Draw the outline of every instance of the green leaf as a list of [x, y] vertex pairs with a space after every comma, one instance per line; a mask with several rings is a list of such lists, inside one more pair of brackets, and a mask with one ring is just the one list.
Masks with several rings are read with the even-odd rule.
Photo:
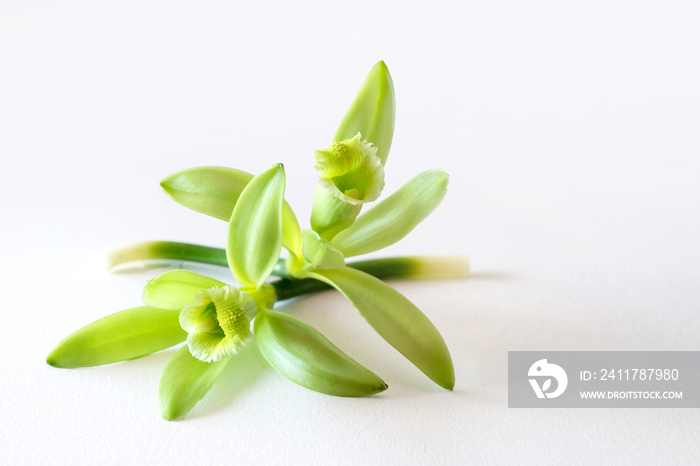
[[278, 164], [256, 176], [243, 191], [233, 211], [229, 225], [227, 251], [227, 259], [233, 275], [242, 285], [258, 288], [263, 284], [275, 266], [281, 250], [283, 226], [282, 217], [282, 209], [285, 184], [285, 175], [283, 166]]
[[388, 387], [379, 377], [352, 359], [336, 347], [325, 337], [311, 326], [291, 316], [273, 311], [259, 311], [254, 322], [254, 327], [257, 344], [265, 359], [280, 373], [295, 383], [319, 392], [335, 396], [358, 397], [370, 395], [383, 391]]
[[184, 346], [174, 354], [166, 366], [161, 378], [159, 388], [160, 405], [162, 417], [167, 420], [174, 420], [185, 416], [207, 393], [222, 373], [231, 358], [227, 358], [211, 363], [202, 362], [190, 354], [188, 347]]
[[[253, 175], [243, 171], [225, 167], [194, 167], [177, 172], [168, 176], [161, 181], [161, 186], [169, 197], [184, 206], [195, 211], [229, 222], [235, 206], [241, 194], [249, 182], [253, 179]], [[292, 208], [284, 201], [283, 219], [284, 229], [283, 246], [296, 256], [301, 258], [301, 229]]]
[[68, 368], [95, 366], [138, 358], [172, 346], [185, 340], [187, 334], [180, 326], [178, 318], [179, 310], [166, 310], [143, 306], [122, 311], [100, 319], [68, 336], [53, 349], [47, 358], [47, 363], [55, 367]]
[[378, 150], [377, 155], [384, 166], [386, 162], [393, 138], [395, 115], [395, 102], [393, 82], [389, 71], [384, 62], [380, 61], [371, 69], [339, 127], [334, 137], [334, 141], [341, 141], [353, 138], [359, 131], [364, 139], [374, 144]]
[[163, 309], [172, 309], [180, 311], [183, 307], [194, 304], [194, 296], [203, 289], [226, 286], [226, 284], [218, 280], [201, 275], [185, 270], [179, 269], [166, 272], [149, 281], [143, 290], [142, 299], [145, 305]]
[[419, 174], [405, 184], [394, 193], [357, 218], [353, 224], [346, 229], [340, 232], [330, 242], [347, 257], [354, 256], [376, 251], [395, 243], [407, 235], [439, 205], [446, 193], [449, 177], [446, 173], [440, 170], [430, 170]]
[[439, 332], [424, 314], [412, 303], [398, 292], [377, 278], [355, 269], [346, 267], [338, 269], [313, 270], [307, 274], [332, 286], [343, 294], [377, 332], [381, 336], [436, 383], [444, 388], [451, 390], [454, 386], [454, 369], [449, 351]]

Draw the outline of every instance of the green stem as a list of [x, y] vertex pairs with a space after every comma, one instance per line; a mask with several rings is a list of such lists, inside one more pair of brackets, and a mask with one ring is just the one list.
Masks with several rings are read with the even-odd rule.
[[148, 268], [150, 264], [148, 262], [162, 263], [164, 261], [188, 261], [220, 266], [228, 267], [225, 249], [204, 246], [186, 243], [161, 241], [153, 241], [135, 244], [116, 250], [109, 255], [109, 269], [128, 268], [128, 266], [139, 262], [144, 266]]
[[[467, 259], [458, 257], [413, 256], [405, 257], [367, 260], [348, 263], [347, 266], [360, 270], [382, 280], [397, 279], [445, 279], [464, 278], [469, 275], [469, 263]], [[303, 279], [283, 278], [272, 283], [276, 291], [278, 300], [290, 299], [301, 295], [313, 293], [331, 289], [329, 285], [314, 279]]]
[[[448, 257], [413, 256], [398, 258], [375, 259], [351, 262], [346, 266], [355, 268], [383, 280], [394, 279], [438, 279], [463, 278], [469, 275], [469, 264], [466, 258]], [[162, 266], [163, 261], [188, 261], [227, 267], [228, 265], [224, 249], [203, 246], [185, 243], [157, 241], [136, 244], [115, 251], [109, 257], [109, 267], [113, 270], [127, 267], [139, 262], [144, 266]], [[288, 299], [305, 294], [318, 292], [329, 289], [328, 285], [313, 279], [293, 279], [286, 269], [285, 259], [279, 259], [271, 274], [281, 279], [273, 283], [279, 300]]]

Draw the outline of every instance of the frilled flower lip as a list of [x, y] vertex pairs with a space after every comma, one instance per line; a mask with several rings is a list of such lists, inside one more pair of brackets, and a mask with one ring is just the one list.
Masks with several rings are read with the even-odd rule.
[[244, 292], [233, 286], [215, 287], [202, 291], [195, 296], [195, 304], [183, 307], [179, 317], [181, 327], [188, 332], [187, 343], [191, 354], [198, 359], [205, 362], [214, 362], [237, 353], [240, 348], [245, 347], [245, 340], [252, 336], [250, 329], [250, 316], [254, 314], [257, 309], [255, 301]]
[[376, 200], [379, 196], [384, 186], [384, 168], [377, 154], [377, 148], [362, 138], [359, 132], [354, 138], [338, 142], [333, 142], [328, 149], [315, 152], [315, 167], [319, 173], [319, 184], [330, 191], [339, 199], [349, 204], [358, 205]]

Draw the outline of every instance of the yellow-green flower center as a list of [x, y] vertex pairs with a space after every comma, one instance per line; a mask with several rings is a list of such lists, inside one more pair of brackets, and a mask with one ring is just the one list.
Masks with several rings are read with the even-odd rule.
[[183, 329], [188, 332], [188, 345], [193, 356], [205, 362], [211, 362], [236, 353], [238, 348], [245, 346], [245, 340], [251, 336], [250, 325], [250, 317], [257, 309], [255, 301], [244, 292], [234, 286], [225, 286], [220, 288], [212, 288], [202, 291], [195, 296], [195, 304], [183, 308], [180, 314], [180, 323]]
[[354, 138], [332, 143], [328, 149], [315, 152], [316, 168], [319, 173], [319, 183], [327, 189], [331, 190], [337, 198], [351, 204], [360, 204], [376, 200], [379, 196], [384, 185], [384, 171], [380, 159], [376, 156], [377, 148], [365, 140], [361, 139], [359, 132]]

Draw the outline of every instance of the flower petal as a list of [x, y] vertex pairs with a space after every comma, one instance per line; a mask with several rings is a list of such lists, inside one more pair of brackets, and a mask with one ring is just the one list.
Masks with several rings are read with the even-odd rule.
[[395, 102], [393, 82], [389, 71], [384, 62], [380, 61], [370, 71], [361, 87], [357, 93], [351, 106], [340, 124], [334, 137], [334, 141], [341, 141], [352, 138], [359, 132], [363, 138], [375, 145], [378, 150], [377, 154], [383, 166], [387, 159], [393, 137], [395, 114]]
[[381, 336], [435, 382], [444, 388], [451, 390], [454, 385], [454, 369], [449, 351], [439, 332], [424, 314], [412, 303], [397, 291], [377, 278], [355, 269], [345, 267], [340, 269], [313, 270], [307, 274], [332, 286], [343, 294], [377, 332]]
[[285, 175], [283, 166], [279, 164], [258, 175], [250, 182], [241, 195], [231, 216], [228, 233], [227, 255], [229, 266], [234, 276], [242, 285], [258, 288], [264, 283], [277, 262], [281, 250], [283, 226], [282, 219], [282, 209], [285, 184]]
[[231, 168], [211, 166], [207, 167], [195, 167], [176, 172], [168, 176], [161, 181], [161, 186], [169, 197], [177, 202], [193, 210], [227, 221], [229, 220], [234, 207], [241, 193], [247, 184], [253, 179], [253, 175], [243, 171]]
[[440, 170], [430, 170], [422, 173], [413, 178], [392, 194], [358, 217], [352, 225], [340, 232], [330, 242], [343, 253], [345, 257], [350, 257], [376, 251], [395, 243], [407, 235], [437, 207], [445, 196], [449, 179], [448, 175]]
[[226, 336], [221, 333], [198, 332], [196, 331], [189, 334], [187, 338], [187, 344], [193, 357], [205, 362], [215, 362], [226, 358], [237, 353], [238, 351], [246, 346], [245, 340], [240, 335], [232, 336]]
[[267, 310], [258, 312], [254, 324], [256, 341], [261, 352], [267, 361], [280, 373], [295, 383], [319, 392], [336, 396], [357, 397], [371, 395], [385, 390], [387, 386], [377, 375], [362, 366], [333, 345], [329, 340], [311, 326], [289, 315]]
[[[242, 192], [249, 182], [253, 179], [253, 175], [243, 171], [225, 167], [194, 167], [171, 174], [161, 181], [161, 186], [169, 197], [189, 209], [229, 222], [234, 208]], [[285, 201], [283, 211], [283, 245], [294, 256], [301, 258], [301, 231], [295, 215], [290, 206]]]
[[138, 358], [172, 346], [185, 340], [187, 334], [180, 326], [178, 318], [179, 310], [166, 310], [143, 306], [122, 311], [103, 318], [73, 333], [57, 345], [47, 357], [47, 363], [55, 367], [68, 368], [95, 366]]
[[303, 253], [306, 260], [310, 263], [312, 268], [334, 268], [343, 267], [345, 264], [343, 255], [328, 241], [322, 238], [314, 231], [306, 229], [302, 232], [303, 242]]
[[217, 280], [185, 270], [172, 270], [164, 273], [149, 281], [143, 290], [142, 299], [144, 303], [150, 306], [165, 309], [175, 309], [179, 311], [186, 306], [194, 304], [194, 296], [202, 290], [214, 287], [226, 286], [226, 284]]
[[175, 353], [166, 366], [161, 378], [159, 388], [160, 405], [162, 417], [168, 420], [174, 420], [185, 416], [207, 393], [222, 373], [230, 359], [226, 359], [213, 363], [202, 362], [191, 355], [186, 345]]

